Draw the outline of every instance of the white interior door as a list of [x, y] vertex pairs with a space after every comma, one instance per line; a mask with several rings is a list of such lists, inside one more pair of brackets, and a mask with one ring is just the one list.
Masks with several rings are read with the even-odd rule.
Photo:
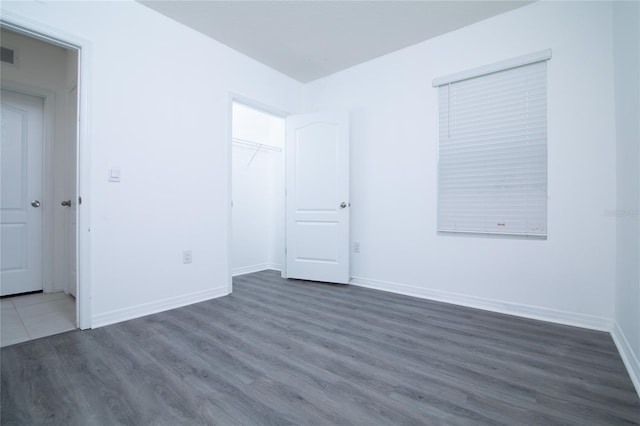
[[348, 283], [350, 278], [349, 255], [350, 240], [349, 227], [349, 125], [348, 114], [331, 112], [291, 116], [287, 117], [286, 128], [286, 270], [284, 277], [338, 283]]
[[42, 177], [43, 169], [44, 126], [44, 99], [2, 90], [1, 95], [1, 112], [2, 116], [1, 135], [1, 193], [0, 204], [1, 274], [0, 295], [6, 295], [41, 290], [43, 289], [43, 209], [42, 203], [43, 187]]

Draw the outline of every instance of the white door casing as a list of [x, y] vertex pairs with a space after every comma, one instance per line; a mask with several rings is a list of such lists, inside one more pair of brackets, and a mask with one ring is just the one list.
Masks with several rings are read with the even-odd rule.
[[42, 206], [43, 194], [44, 103], [42, 98], [2, 90], [1, 97], [2, 108], [1, 183], [0, 205], [1, 273], [0, 295], [6, 295], [41, 290], [43, 289], [43, 211], [46, 206]]
[[286, 264], [284, 277], [347, 284], [350, 278], [350, 248], [349, 159], [349, 113], [327, 112], [291, 116], [287, 117], [286, 130], [286, 208]]

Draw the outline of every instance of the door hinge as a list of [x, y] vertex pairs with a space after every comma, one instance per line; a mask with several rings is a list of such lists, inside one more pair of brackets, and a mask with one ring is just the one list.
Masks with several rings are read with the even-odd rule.
[[81, 205], [82, 203], [82, 198], [80, 195], [78, 198], [78, 205]]

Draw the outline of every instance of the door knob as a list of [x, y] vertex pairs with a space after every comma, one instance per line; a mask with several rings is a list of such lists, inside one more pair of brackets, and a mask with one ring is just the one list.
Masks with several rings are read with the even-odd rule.
[[71, 205], [71, 200], [66, 200], [68, 201], [63, 201], [62, 200], [61, 205], [65, 207], [70, 207]]
[[41, 207], [39, 206], [41, 205], [40, 201], [36, 200], [33, 200], [31, 203], [31, 205], [35, 208]]
[[347, 207], [347, 203], [346, 202], [342, 202], [340, 205], [340, 208], [344, 208], [343, 209]]

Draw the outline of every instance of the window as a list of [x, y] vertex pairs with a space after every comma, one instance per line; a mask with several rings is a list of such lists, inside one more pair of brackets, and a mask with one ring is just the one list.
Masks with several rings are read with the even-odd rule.
[[455, 232], [547, 236], [547, 61], [551, 56], [551, 50], [546, 51], [435, 80], [433, 84], [439, 91], [438, 217], [438, 231]]

